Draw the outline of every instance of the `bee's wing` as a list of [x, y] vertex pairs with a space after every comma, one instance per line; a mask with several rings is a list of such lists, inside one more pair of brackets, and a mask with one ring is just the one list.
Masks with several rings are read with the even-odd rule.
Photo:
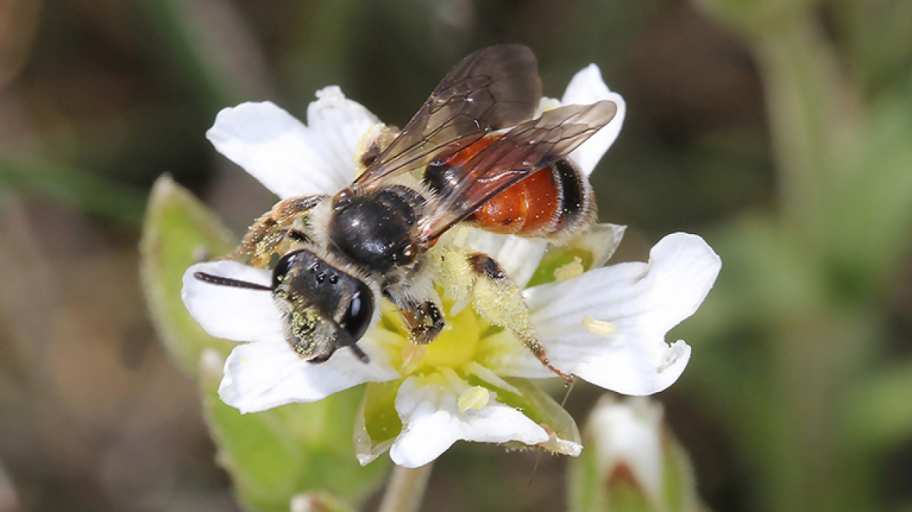
[[590, 105], [569, 105], [547, 111], [539, 118], [522, 122], [480, 151], [464, 164], [449, 171], [447, 179], [448, 186], [443, 188], [433, 207], [418, 223], [418, 236], [421, 241], [428, 242], [434, 240], [455, 224], [465, 219], [481, 205], [501, 192], [537, 171], [567, 157], [571, 152], [611, 121], [618, 109], [614, 102], [604, 100]]
[[369, 189], [383, 184], [382, 178], [422, 168], [440, 155], [451, 154], [477, 141], [490, 131], [513, 125], [532, 117], [541, 98], [541, 85], [535, 57], [528, 47], [517, 44], [505, 44], [490, 47], [471, 54], [456, 65], [443, 79], [425, 103], [395, 139], [355, 181], [353, 188]]

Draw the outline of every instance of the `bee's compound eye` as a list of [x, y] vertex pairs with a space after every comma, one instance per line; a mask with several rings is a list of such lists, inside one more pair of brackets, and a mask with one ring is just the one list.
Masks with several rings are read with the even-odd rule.
[[347, 309], [340, 322], [340, 326], [351, 336], [353, 340], [358, 340], [364, 335], [370, 324], [374, 309], [372, 292], [369, 287], [359, 280], [356, 290], [351, 296]]
[[312, 264], [317, 261], [313, 254], [307, 251], [302, 250], [289, 253], [280, 258], [273, 271], [273, 288], [277, 288], [289, 273], [291, 273], [295, 267]]

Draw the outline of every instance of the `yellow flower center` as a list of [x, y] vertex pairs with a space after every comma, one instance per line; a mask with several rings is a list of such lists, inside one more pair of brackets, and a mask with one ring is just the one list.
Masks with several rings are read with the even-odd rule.
[[[446, 314], [446, 326], [436, 339], [426, 345], [417, 345], [408, 341], [408, 334], [403, 326], [397, 310], [388, 303], [383, 307], [379, 333], [375, 334], [374, 339], [383, 340], [382, 344], [391, 356], [391, 360], [403, 376], [410, 375], [415, 373], [428, 374], [436, 372], [438, 368], [445, 367], [456, 369], [464, 368], [476, 358], [478, 346], [484, 329], [488, 327], [487, 323], [479, 317], [471, 306], [465, 307], [455, 315]], [[443, 309], [448, 312], [453, 304], [444, 300]]]
[[479, 320], [474, 310], [470, 307], [465, 307], [456, 316], [447, 316], [447, 325], [438, 337], [428, 345], [423, 360], [423, 365], [431, 367], [447, 366], [457, 368], [472, 360], [480, 337], [480, 331]]

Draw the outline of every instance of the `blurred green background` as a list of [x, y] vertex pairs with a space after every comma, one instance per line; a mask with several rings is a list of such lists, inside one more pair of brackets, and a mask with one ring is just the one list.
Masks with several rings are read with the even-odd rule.
[[[278, 0], [0, 0], [0, 511], [238, 511], [203, 422], [196, 383], [167, 357], [148, 320], [140, 286], [137, 245], [149, 187], [164, 172], [199, 195], [238, 233], [274, 201], [267, 191], [212, 149], [204, 135], [219, 109], [242, 101], [271, 99], [301, 118], [316, 89], [333, 83], [389, 123], [403, 125], [449, 68], [470, 52], [498, 42], [523, 42], [537, 53], [546, 94], [559, 97], [572, 74], [591, 62], [598, 63], [609, 86], [627, 98], [628, 114], [621, 136], [594, 176], [602, 221], [630, 225], [617, 259], [643, 259], [661, 235], [678, 230], [702, 234], [721, 256], [725, 268], [702, 310], [674, 333], [693, 345], [693, 360], [679, 383], [661, 396], [672, 429], [693, 457], [701, 496], [718, 511], [912, 510], [912, 50], [912, 3], [907, 0], [491, 1], [453, 0], [306, 1]], [[431, 480], [424, 510], [564, 510], [564, 459], [544, 456], [531, 488], [533, 454], [504, 454], [500, 448], [462, 443], [442, 457]], [[570, 398], [568, 408], [580, 422], [600, 393], [581, 384]]]

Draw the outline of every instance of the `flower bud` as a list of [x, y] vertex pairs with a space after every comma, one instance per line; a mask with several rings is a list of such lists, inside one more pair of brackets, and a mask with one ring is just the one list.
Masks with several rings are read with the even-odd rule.
[[663, 421], [664, 412], [660, 403], [641, 397], [637, 397], [619, 401], [607, 395], [601, 399], [592, 412], [584, 430], [584, 451], [579, 460], [574, 462], [571, 472], [571, 510], [576, 512], [605, 511], [621, 511], [690, 512], [704, 509], [697, 495], [690, 461]]
[[299, 494], [293, 497], [290, 503], [290, 512], [354, 512], [353, 508], [338, 498], [328, 493], [321, 492]]

